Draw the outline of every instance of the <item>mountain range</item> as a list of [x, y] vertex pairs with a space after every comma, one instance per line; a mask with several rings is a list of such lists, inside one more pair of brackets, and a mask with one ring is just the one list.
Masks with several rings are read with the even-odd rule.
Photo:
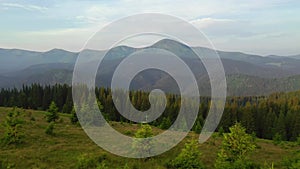
[[[257, 95], [265, 95], [275, 92], [300, 90], [300, 55], [290, 56], [278, 56], [274, 55], [266, 56], [253, 55], [240, 52], [233, 52], [217, 51], [222, 61], [227, 79], [228, 95], [234, 96]], [[13, 49], [0, 49], [0, 88], [10, 88], [14, 87], [19, 88], [23, 85], [29, 85], [33, 83], [39, 83], [45, 85], [52, 85], [58, 83], [62, 83], [71, 84], [73, 69], [79, 53], [56, 49], [45, 52], [41, 52]], [[119, 46], [107, 51], [84, 50], [87, 57], [84, 63], [88, 70], [89, 65], [93, 64], [99, 53], [107, 53], [98, 71], [96, 83], [99, 86], [109, 87], [113, 73], [116, 68], [122, 60], [134, 52], [149, 48], [154, 48], [165, 49], [171, 51], [178, 56], [190, 67], [196, 78], [202, 95], [210, 95], [210, 84], [206, 70], [201, 61], [192, 51], [200, 49], [203, 59], [212, 59], [214, 50], [202, 47], [193, 47], [193, 50], [189, 47], [173, 40], [163, 39], [148, 47], [142, 48], [136, 48], [125, 46]], [[150, 90], [155, 88], [159, 88], [165, 91], [175, 93], [179, 91], [175, 80], [166, 73], [156, 70], [147, 70], [138, 74], [131, 83], [131, 89], [136, 90]]]

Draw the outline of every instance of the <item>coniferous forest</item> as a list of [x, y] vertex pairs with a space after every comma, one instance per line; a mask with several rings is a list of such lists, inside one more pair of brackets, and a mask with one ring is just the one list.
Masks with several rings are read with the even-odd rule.
[[[247, 133], [255, 135], [259, 138], [270, 139], [278, 138], [282, 140], [291, 141], [295, 141], [300, 133], [300, 91], [297, 92], [283, 93], [275, 93], [268, 96], [263, 96], [259, 97], [255, 96], [243, 97], [228, 97], [226, 103], [224, 112], [220, 123], [218, 129], [225, 132], [229, 132], [229, 128], [239, 121], [245, 128]], [[72, 87], [65, 85], [43, 86], [38, 84], [34, 84], [30, 86], [24, 86], [20, 89], [1, 89], [0, 94], [0, 107], [17, 107], [26, 109], [43, 110], [47, 110], [53, 101], [57, 106], [60, 113], [72, 114], [73, 105], [72, 96]], [[102, 112], [109, 121], [124, 122], [131, 122], [124, 118], [117, 111], [112, 100], [111, 90], [107, 88], [96, 88], [95, 92], [98, 97], [99, 102], [103, 105]], [[167, 129], [175, 120], [180, 107], [180, 97], [173, 94], [167, 94], [167, 106], [162, 116], [150, 124], [156, 126], [162, 129]], [[129, 95], [132, 103], [136, 109], [143, 111], [148, 109], [150, 105], [148, 98], [149, 93], [140, 91], [131, 91]], [[199, 109], [198, 117], [193, 128], [195, 132], [199, 133], [209, 110], [210, 102], [210, 97], [202, 97]]]

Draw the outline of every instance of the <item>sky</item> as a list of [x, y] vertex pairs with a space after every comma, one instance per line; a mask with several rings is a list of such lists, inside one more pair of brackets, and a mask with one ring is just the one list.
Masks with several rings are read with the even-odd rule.
[[0, 48], [14, 48], [38, 51], [45, 51], [57, 48], [73, 51], [78, 51], [82, 50], [87, 40], [96, 32], [106, 25], [118, 19], [135, 14], [149, 12], [159, 13], [172, 15], [188, 21], [202, 31], [211, 41], [218, 50], [233, 51], [237, 51], [254, 54], [265, 55], [295, 55], [300, 54], [300, 1], [296, 0], [229, 0], [218, 1], [214, 0], [114, 0], [84, 0], [80, 1], [72, 0], [51, 0], [0, 0]]

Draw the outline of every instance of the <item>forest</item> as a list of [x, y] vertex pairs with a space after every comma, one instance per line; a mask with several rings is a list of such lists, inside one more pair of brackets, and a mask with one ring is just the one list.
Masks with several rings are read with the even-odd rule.
[[[224, 112], [220, 123], [217, 130], [220, 131], [229, 132], [229, 127], [234, 125], [237, 121], [245, 127], [247, 133], [257, 136], [258, 138], [271, 139], [275, 138], [287, 141], [296, 141], [300, 133], [300, 91], [287, 93], [275, 93], [268, 96], [230, 97], [227, 98]], [[26, 109], [47, 110], [52, 101], [56, 104], [60, 112], [67, 114], [74, 114], [73, 108], [72, 89], [69, 85], [65, 85], [43, 86], [38, 84], [34, 84], [30, 86], [24, 86], [20, 89], [1, 89], [0, 94], [0, 107], [17, 107]], [[132, 123], [119, 114], [114, 105], [110, 88], [96, 88], [95, 91], [98, 100], [102, 106], [102, 112], [108, 121]], [[150, 123], [152, 125], [164, 129], [169, 128], [172, 123], [176, 119], [180, 106], [180, 96], [173, 94], [167, 94], [167, 106], [161, 117]], [[149, 93], [141, 91], [130, 91], [130, 100], [135, 108], [142, 111], [149, 109], [150, 104], [148, 99]], [[201, 103], [199, 109], [198, 117], [193, 127], [193, 131], [200, 133], [203, 124], [208, 112], [210, 105], [210, 97], [201, 97]]]

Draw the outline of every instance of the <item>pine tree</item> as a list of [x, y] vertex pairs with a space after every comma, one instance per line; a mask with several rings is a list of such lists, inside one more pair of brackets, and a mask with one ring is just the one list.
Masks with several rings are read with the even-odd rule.
[[71, 115], [70, 120], [72, 124], [77, 124], [78, 123], [78, 119], [74, 106], [71, 112]]
[[242, 110], [242, 114], [241, 121], [242, 125], [246, 128], [247, 133], [251, 133], [255, 131], [255, 126], [254, 119], [252, 111], [251, 104], [250, 102], [247, 102], [245, 106]]
[[180, 153], [169, 165], [174, 168], [179, 169], [200, 169], [204, 168], [204, 166], [200, 160], [201, 154], [200, 150], [199, 152], [199, 147], [197, 141], [195, 140], [193, 140], [185, 144], [185, 146], [181, 151]]
[[20, 130], [21, 126], [22, 128], [23, 121], [20, 117], [20, 112], [18, 111], [14, 108], [12, 111], [7, 114], [6, 119], [4, 122], [5, 131], [3, 137], [2, 139], [1, 137], [1, 142], [3, 142], [5, 144], [17, 144], [22, 142], [23, 141], [22, 139], [24, 135], [23, 134]]
[[[152, 129], [150, 125], [146, 124], [142, 124], [140, 129], [135, 133], [135, 138], [136, 138], [133, 144], [133, 148], [137, 153], [137, 154], [142, 156], [149, 155], [151, 154], [152, 144], [152, 140], [151, 138], [153, 135]], [[143, 140], [139, 140], [142, 138], [143, 138]]]
[[58, 107], [56, 105], [54, 101], [52, 101], [50, 105], [48, 111], [47, 109], [48, 113], [46, 114], [47, 122], [51, 123], [49, 122], [54, 122], [59, 119], [58, 111]]
[[224, 139], [222, 143], [221, 151], [218, 154], [217, 160], [214, 166], [218, 169], [218, 168], [223, 169], [230, 168], [234, 165], [238, 165], [242, 164], [247, 161], [247, 158], [249, 154], [250, 153], [255, 149], [255, 145], [251, 136], [246, 133], [246, 128], [242, 127], [240, 123], [236, 123], [234, 126], [230, 127], [230, 133], [228, 133], [224, 134]]
[[159, 124], [159, 128], [164, 130], [169, 128], [171, 126], [171, 122], [169, 118], [168, 117], [164, 117], [160, 125]]

